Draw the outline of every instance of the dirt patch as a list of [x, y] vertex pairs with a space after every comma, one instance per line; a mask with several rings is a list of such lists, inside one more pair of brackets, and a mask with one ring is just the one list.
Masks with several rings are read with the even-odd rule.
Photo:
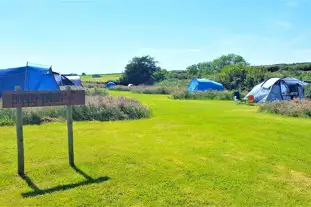
[[279, 181], [291, 186], [292, 188], [297, 190], [298, 191], [302, 191], [309, 190], [311, 187], [311, 175], [303, 172], [296, 171], [292, 169], [282, 166], [276, 166], [277, 174], [272, 176], [272, 179], [275, 180]]

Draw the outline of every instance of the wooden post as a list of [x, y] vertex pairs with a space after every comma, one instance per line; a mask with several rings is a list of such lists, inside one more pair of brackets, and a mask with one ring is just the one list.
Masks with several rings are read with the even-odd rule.
[[[68, 148], [69, 162], [70, 166], [74, 166], [74, 153], [73, 136], [73, 123], [72, 112], [72, 108], [71, 101], [69, 101], [69, 104], [67, 106], [67, 122], [68, 140]], [[71, 90], [69, 86], [67, 86], [67, 90], [69, 98], [70, 98], [71, 94]]]
[[[18, 107], [17, 109], [16, 107], [16, 129], [17, 139], [18, 157], [18, 174], [20, 175], [24, 175], [24, 151], [23, 134], [23, 120], [22, 111], [22, 107]], [[20, 86], [16, 86], [15, 89], [16, 91], [20, 91], [21, 90]]]

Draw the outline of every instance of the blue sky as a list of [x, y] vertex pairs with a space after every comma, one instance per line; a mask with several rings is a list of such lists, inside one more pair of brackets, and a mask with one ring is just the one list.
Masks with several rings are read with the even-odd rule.
[[202, 61], [209, 61], [223, 54], [232, 53], [240, 54], [252, 64], [268, 64], [284, 62], [294, 62], [311, 61], [311, 0], [152, 0], [23, 0], [7, 0], [0, 3], [0, 68], [5, 68], [25, 65], [27, 61], [47, 65], [52, 65], [54, 70], [63, 73], [105, 73], [122, 72], [125, 66], [132, 57], [148, 54], [155, 57], [163, 68], [170, 69], [183, 69], [187, 66]]

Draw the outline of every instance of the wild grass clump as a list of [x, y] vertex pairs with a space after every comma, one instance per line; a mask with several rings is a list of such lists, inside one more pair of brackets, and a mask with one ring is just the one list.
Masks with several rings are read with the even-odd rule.
[[88, 88], [86, 91], [86, 95], [89, 96], [105, 96], [109, 95], [108, 91], [104, 89], [100, 88]]
[[[151, 117], [151, 113], [148, 107], [145, 106], [135, 100], [123, 97], [101, 96], [86, 96], [86, 105], [78, 106], [73, 106], [73, 121], [111, 121], [120, 120], [139, 119]], [[23, 122], [25, 125], [40, 124], [45, 122], [62, 121], [66, 120], [66, 107], [61, 106], [59, 107], [49, 107], [27, 108], [23, 108]], [[6, 109], [0, 108], [0, 126], [9, 125], [15, 125], [15, 117], [16, 109]]]
[[132, 87], [118, 85], [116, 86], [112, 86], [114, 87], [109, 88], [109, 90], [124, 91], [130, 91], [134, 93], [145, 94], [170, 94], [177, 89], [173, 87], [159, 86], [130, 86]]
[[130, 87], [121, 85], [117, 85], [110, 87], [109, 90], [120, 91], [129, 91], [132, 89]]
[[106, 84], [105, 82], [97, 82], [87, 81], [83, 81], [83, 84], [84, 88], [104, 88]]
[[[233, 100], [234, 92], [232, 91], [207, 91], [193, 92], [191, 93], [184, 89], [184, 90], [175, 91], [171, 96], [172, 99], [180, 99], [201, 100]], [[239, 93], [241, 94], [241, 98], [243, 97], [244, 93]]]
[[300, 117], [311, 118], [311, 101], [307, 100], [302, 101], [296, 100], [292, 101], [277, 101], [260, 104], [259, 105], [259, 111], [288, 116], [295, 117]]
[[132, 91], [135, 93], [148, 94], [169, 94], [175, 89], [171, 87], [159, 86], [134, 86], [136, 87], [132, 87], [131, 90]]

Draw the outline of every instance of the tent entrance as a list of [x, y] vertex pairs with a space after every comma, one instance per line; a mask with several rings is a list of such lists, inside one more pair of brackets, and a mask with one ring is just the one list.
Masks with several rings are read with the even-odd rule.
[[302, 87], [298, 84], [289, 84], [284, 81], [281, 81], [281, 92], [283, 100], [292, 100], [298, 98], [300, 98], [302, 94], [300, 94], [300, 91], [302, 91], [298, 88]]

